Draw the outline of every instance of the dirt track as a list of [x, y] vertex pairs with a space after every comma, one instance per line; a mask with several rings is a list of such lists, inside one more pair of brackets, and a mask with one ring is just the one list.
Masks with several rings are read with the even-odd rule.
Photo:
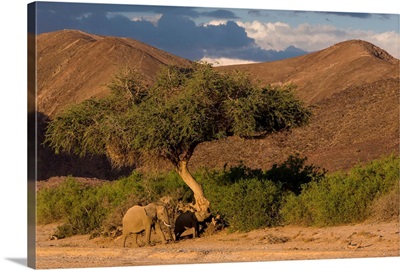
[[256, 230], [248, 233], [228, 233], [222, 230], [216, 234], [202, 237], [197, 239], [184, 239], [177, 243], [170, 243], [166, 245], [159, 243], [152, 247], [128, 248], [121, 248], [121, 239], [115, 239], [100, 237], [89, 240], [89, 235], [83, 235], [57, 240], [49, 240], [54, 230], [55, 225], [38, 226], [37, 235], [37, 269], [54, 268], [97, 267], [126, 266], [201, 263], [234, 262], [321, 259], [350, 258], [385, 257], [400, 255], [399, 236], [399, 222], [371, 223], [325, 228], [282, 227]]

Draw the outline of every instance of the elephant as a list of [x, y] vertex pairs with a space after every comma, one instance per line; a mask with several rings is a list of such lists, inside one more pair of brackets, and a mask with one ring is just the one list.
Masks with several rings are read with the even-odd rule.
[[184, 231], [188, 229], [192, 229], [192, 234], [194, 239], [195, 238], [199, 236], [199, 220], [203, 219], [197, 215], [200, 213], [196, 212], [186, 211], [178, 216], [175, 222], [174, 235], [175, 233], [175, 241], [179, 240], [181, 235]]
[[135, 205], [128, 210], [124, 216], [122, 221], [123, 227], [123, 233], [122, 237], [123, 241], [123, 247], [125, 247], [127, 237], [131, 234], [133, 234], [134, 240], [133, 242], [135, 246], [139, 246], [137, 242], [137, 237], [139, 233], [145, 231], [145, 236], [146, 238], [145, 245], [150, 245], [151, 228], [152, 230], [153, 226], [157, 235], [162, 236], [162, 241], [164, 244], [168, 242], [167, 241], [165, 236], [161, 229], [160, 222], [163, 222], [168, 228], [168, 235], [170, 240], [173, 240], [171, 232], [171, 227], [167, 210], [165, 206], [160, 204], [151, 203], [145, 206]]

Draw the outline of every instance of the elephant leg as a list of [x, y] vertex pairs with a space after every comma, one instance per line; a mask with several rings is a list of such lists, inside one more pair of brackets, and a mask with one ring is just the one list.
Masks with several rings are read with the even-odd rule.
[[179, 241], [181, 233], [175, 233], [175, 241]]
[[167, 228], [168, 236], [169, 238], [173, 243], [174, 239], [171, 232], [171, 228]]
[[137, 244], [137, 239], [138, 235], [139, 234], [135, 233], [133, 235], [133, 243], [135, 247], [139, 247], [138, 242]]
[[155, 228], [156, 234], [160, 235], [159, 237], [161, 241], [165, 244], [167, 243], [167, 241], [164, 234], [161, 229], [161, 227], [159, 223], [160, 222], [156, 222], [155, 224]]
[[125, 248], [126, 240], [129, 234], [128, 233], [124, 233], [122, 238], [123, 242], [123, 248], [124, 246]]
[[194, 237], [199, 237], [199, 223], [196, 223], [194, 227], [194, 232], [196, 236]]
[[145, 229], [146, 245], [150, 245], [151, 235], [151, 224], [147, 224], [149, 225], [146, 225]]
[[171, 230], [172, 229], [168, 228], [168, 235], [170, 240], [171, 238], [172, 243], [174, 241], [174, 237], [172, 235]]

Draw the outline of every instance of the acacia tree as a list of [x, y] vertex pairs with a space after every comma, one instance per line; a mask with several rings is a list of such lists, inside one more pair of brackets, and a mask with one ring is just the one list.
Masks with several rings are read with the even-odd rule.
[[102, 99], [90, 99], [80, 104], [71, 107], [51, 121], [46, 132], [46, 141], [57, 153], [61, 151], [70, 152], [83, 156], [87, 154], [106, 154], [115, 167], [131, 165], [144, 156], [149, 157], [157, 156], [165, 158], [172, 163], [177, 172], [194, 193], [195, 202], [194, 206], [201, 216], [208, 217], [210, 203], [204, 195], [202, 187], [193, 177], [188, 169], [188, 163], [198, 145], [203, 142], [216, 140], [229, 136], [235, 135], [247, 138], [263, 136], [273, 132], [300, 126], [306, 123], [310, 116], [310, 112], [293, 94], [293, 86], [273, 87], [269, 85], [262, 87], [254, 85], [245, 73], [237, 71], [229, 73], [217, 72], [209, 63], [195, 63], [189, 68], [170, 66], [163, 68], [152, 86], [144, 86], [138, 73], [130, 71], [118, 74], [110, 85], [111, 95]]

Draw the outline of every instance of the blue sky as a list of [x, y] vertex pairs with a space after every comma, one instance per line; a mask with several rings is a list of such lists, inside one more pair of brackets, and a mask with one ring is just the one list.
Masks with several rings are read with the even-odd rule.
[[382, 13], [319, 11], [286, 10], [258, 8], [236, 8], [200, 7], [112, 4], [69, 3], [57, 2], [38, 2], [37, 9], [37, 32], [41, 33], [64, 29], [78, 29], [89, 33], [133, 38], [174, 54], [192, 60], [204, 60], [221, 64], [226, 64], [271, 61], [287, 58], [326, 48], [341, 41], [353, 39], [360, 39], [368, 41], [386, 50], [395, 57], [399, 58], [399, 14]]

